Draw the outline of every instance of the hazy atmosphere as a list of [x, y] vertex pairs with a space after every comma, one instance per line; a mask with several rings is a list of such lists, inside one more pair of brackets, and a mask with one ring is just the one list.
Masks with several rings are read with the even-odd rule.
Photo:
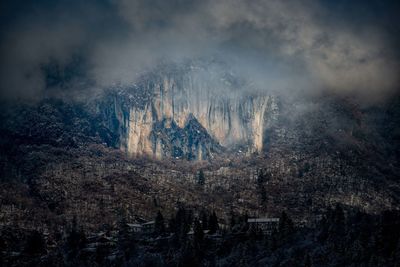
[[0, 0], [0, 266], [21, 267], [86, 267], [400, 267], [400, 0], [60, 0]]
[[398, 18], [399, 4], [395, 1], [297, 1], [257, 0], [253, 1], [235, 0], [201, 1], [125, 0], [96, 1], [1, 1], [1, 55], [0, 84], [2, 97], [38, 98], [56, 90], [100, 89], [116, 83], [128, 84], [134, 82], [138, 75], [162, 61], [178, 62], [185, 59], [202, 58], [217, 58], [226, 62], [263, 90], [329, 90], [374, 99], [384, 96], [398, 89], [399, 55], [398, 49], [400, 24]]

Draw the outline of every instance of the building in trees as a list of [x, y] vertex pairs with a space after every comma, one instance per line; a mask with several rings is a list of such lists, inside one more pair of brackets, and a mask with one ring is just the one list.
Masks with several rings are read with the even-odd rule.
[[249, 225], [249, 230], [254, 231], [256, 232], [261, 231], [265, 234], [270, 235], [274, 231], [278, 230], [280, 218], [249, 218], [247, 221]]
[[148, 221], [150, 222], [143, 223], [142, 226], [142, 231], [145, 233], [153, 233], [155, 228], [155, 221]]
[[138, 233], [142, 232], [143, 228], [141, 224], [135, 223], [127, 223], [128, 228], [129, 226], [129, 231], [131, 232]]

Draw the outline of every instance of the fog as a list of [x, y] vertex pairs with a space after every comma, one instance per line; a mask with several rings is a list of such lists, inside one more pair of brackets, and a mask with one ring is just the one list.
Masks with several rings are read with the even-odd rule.
[[312, 93], [325, 91], [352, 96], [370, 101], [387, 97], [397, 91], [399, 82], [399, 57], [397, 52], [399, 25], [396, 15], [400, 5], [393, 1], [338, 1], [218, 0], [214, 1], [152, 0], [105, 0], [101, 1], [11, 1], [1, 3], [0, 83], [1, 97], [5, 99], [25, 98], [38, 99], [50, 94], [60, 95], [70, 92], [83, 95], [92, 93], [118, 83], [123, 85], [133, 83], [143, 73], [157, 66], [161, 61], [178, 63], [184, 60], [203, 58], [217, 58], [225, 62], [238, 75], [254, 84], [254, 88], [289, 94], [296, 92]]

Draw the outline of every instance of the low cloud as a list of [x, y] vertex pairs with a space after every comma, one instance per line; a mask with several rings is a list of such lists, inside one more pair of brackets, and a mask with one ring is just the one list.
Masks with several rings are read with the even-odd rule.
[[[75, 1], [61, 1], [51, 4], [44, 1], [40, 6], [30, 5], [21, 12], [17, 7], [5, 9], [14, 13], [11, 19], [5, 19], [1, 39], [1, 49], [0, 88], [2, 97], [42, 97], [54, 83], [49, 83], [48, 66], [57, 66], [56, 79], [74, 76], [70, 83], [63, 83], [63, 88], [72, 91], [79, 87], [103, 88], [115, 83], [130, 84], [144, 71], [158, 64], [161, 60], [178, 62], [185, 59], [218, 57], [262, 90], [284, 91], [289, 93], [297, 89], [315, 91], [327, 90], [341, 94], [350, 94], [363, 98], [374, 98], [388, 95], [398, 89], [398, 55], [394, 48], [397, 41], [383, 23], [377, 25], [376, 20], [386, 21], [384, 10], [392, 6], [383, 7], [381, 17], [376, 18], [360, 13], [358, 20], [346, 19], [346, 14], [339, 16], [325, 1], [229, 0], [205, 1], [119, 0], [82, 3]], [[69, 70], [78, 56], [83, 74], [77, 75]], [[90, 80], [90, 83], [78, 81], [81, 79]], [[349, 3], [354, 11], [357, 7]], [[68, 74], [60, 75], [68, 70]], [[354, 14], [348, 14], [349, 19]]]

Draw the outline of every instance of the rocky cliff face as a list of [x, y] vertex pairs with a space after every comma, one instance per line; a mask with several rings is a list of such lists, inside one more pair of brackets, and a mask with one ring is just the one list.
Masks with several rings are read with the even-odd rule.
[[277, 115], [278, 111], [275, 97], [250, 93], [249, 85], [241, 81], [232, 75], [224, 72], [214, 65], [198, 65], [188, 64], [180, 67], [164, 66], [149, 74], [143, 76], [139, 82], [129, 88], [123, 87], [117, 88], [117, 93], [112, 94], [114, 110], [110, 113], [115, 117], [111, 120], [117, 122], [121, 138], [120, 147], [130, 155], [149, 155], [160, 159], [166, 157], [184, 158], [201, 160], [210, 158], [225, 149], [236, 149], [248, 154], [262, 152], [263, 146], [265, 129]]

